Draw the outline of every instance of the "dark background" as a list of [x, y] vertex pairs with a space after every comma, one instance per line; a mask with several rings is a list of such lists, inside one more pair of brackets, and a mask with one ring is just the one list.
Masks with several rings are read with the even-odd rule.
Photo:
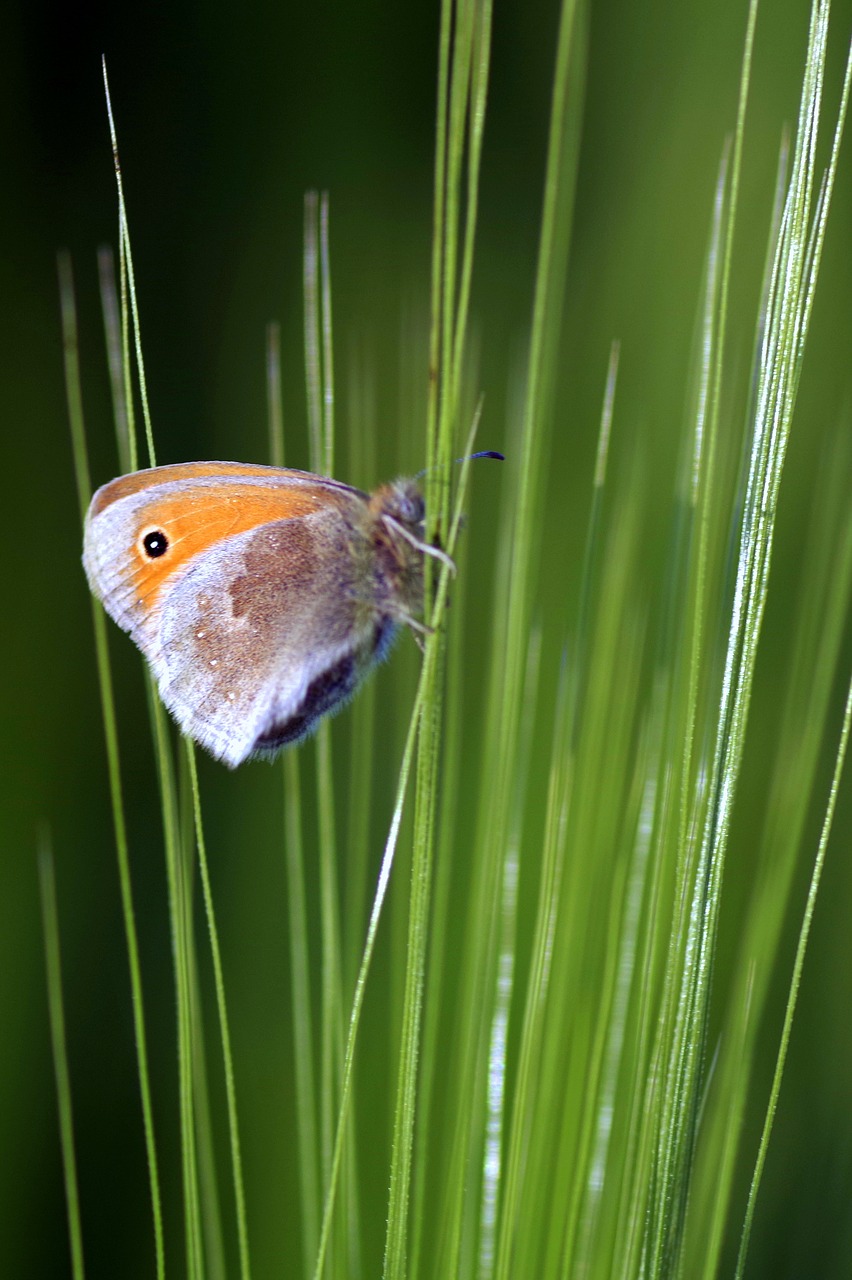
[[[337, 475], [367, 484], [423, 464], [397, 445], [400, 351], [404, 317], [428, 315], [437, 4], [197, 5], [182, 0], [166, 6], [14, 6], [6, 12], [0, 56], [0, 229], [0, 393], [7, 577], [0, 787], [0, 1254], [4, 1275], [66, 1275], [67, 1244], [41, 946], [35, 853], [38, 829], [48, 825], [57, 861], [69, 1038], [89, 1274], [152, 1275], [149, 1217], [100, 716], [64, 398], [55, 251], [72, 251], [78, 287], [87, 415], [94, 484], [116, 472], [97, 285], [96, 247], [116, 238], [116, 202], [99, 58], [107, 54], [135, 259], [150, 399], [161, 462], [207, 457], [266, 458], [264, 326], [281, 320], [289, 462], [306, 467], [301, 329], [301, 252], [304, 191], [329, 189], [340, 420], [346, 421], [346, 370], [357, 356], [375, 370], [376, 475], [350, 475], [344, 437]], [[591, 6], [586, 102], [553, 470], [553, 523], [545, 542], [544, 596], [564, 593], [580, 546], [609, 341], [620, 337], [624, 437], [643, 429], [643, 467], [668, 491], [683, 416], [692, 336], [719, 154], [735, 114], [746, 5], [603, 0]], [[756, 1230], [752, 1275], [848, 1275], [852, 1143], [849, 786], [841, 803]], [[215, 862], [243, 1090], [264, 1100], [264, 1123], [281, 1130], [275, 1151], [253, 1164], [251, 1102], [246, 1125], [247, 1173], [257, 1276], [275, 1273], [295, 1192], [292, 1141], [282, 1089], [291, 1069], [286, 1033], [270, 1024], [269, 1008], [287, 1006], [284, 884], [268, 816], [272, 776], [256, 769], [227, 779], [207, 765], [215, 839], [231, 860]], [[505, 439], [507, 370], [522, 355], [530, 311], [557, 12], [552, 0], [497, 2], [473, 320], [487, 405], [479, 442], [499, 448]], [[782, 628], [784, 591], [796, 591], [795, 551], [825, 437], [849, 426], [851, 165], [846, 140], [785, 487], [776, 584]], [[803, 0], [781, 0], [760, 15], [732, 314], [733, 359], [746, 373], [780, 131], [795, 119], [808, 16]], [[173, 1008], [156, 797], [137, 663], [127, 644], [113, 644], [152, 1040], [170, 1038]], [[176, 1192], [174, 1065], [166, 1050], [152, 1064], [168, 1192]], [[834, 104], [852, 10], [836, 5], [828, 101]], [[666, 521], [649, 532], [648, 575], [657, 565]], [[767, 666], [757, 696], [771, 704], [774, 672]], [[481, 511], [478, 538], [488, 540], [492, 512]], [[253, 895], [257, 882], [277, 885], [276, 895]]]

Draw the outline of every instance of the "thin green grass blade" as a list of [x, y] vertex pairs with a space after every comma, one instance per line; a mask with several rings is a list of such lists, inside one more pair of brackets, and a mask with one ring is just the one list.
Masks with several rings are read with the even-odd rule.
[[679, 808], [678, 861], [674, 901], [680, 905], [665, 983], [658, 1054], [669, 1061], [665, 1082], [652, 1107], [657, 1111], [658, 1145], [651, 1189], [651, 1224], [644, 1240], [652, 1274], [666, 1274], [679, 1243], [694, 1139], [703, 1055], [702, 998], [706, 1010], [706, 987], [700, 966], [692, 959], [698, 952], [692, 922], [701, 920], [700, 900], [709, 876], [706, 846], [702, 857], [689, 829], [695, 821], [694, 805], [703, 803], [702, 795], [692, 793], [692, 779], [703, 766], [694, 762], [704, 655], [707, 645], [707, 582], [716, 491], [719, 410], [733, 242], [757, 4], [749, 9], [737, 117], [730, 167], [724, 159], [719, 180], [708, 265], [701, 368], [695, 418], [693, 464], [689, 498], [696, 514], [696, 531], [688, 579], [689, 625], [685, 639], [688, 658]]
[[98, 252], [99, 283], [104, 325], [104, 334], [107, 353], [113, 418], [117, 442], [120, 472], [127, 473], [134, 469], [134, 461], [131, 451], [131, 429], [128, 413], [128, 397], [126, 391], [128, 384], [129, 363], [127, 359], [116, 279], [114, 254], [111, 246], [103, 246]]
[[[130, 869], [126, 820], [124, 810], [117, 726], [104, 611], [92, 597], [91, 606], [100, 696], [106, 748], [110, 797], [125, 937], [129, 965], [134, 1032], [153, 1223], [157, 1280], [163, 1280], [165, 1272], [164, 1239], [160, 1182], [153, 1119], [141, 973]], [[77, 491], [82, 524], [91, 496], [91, 484], [87, 453], [80, 378], [77, 318], [70, 256], [63, 254], [59, 258], [59, 272], [65, 375]]]
[[[115, 125], [105, 57], [102, 57], [102, 70], [117, 189], [119, 210], [119, 238], [122, 249], [121, 262], [122, 282], [122, 302], [125, 306], [129, 301], [129, 309], [125, 310], [124, 331], [129, 335], [131, 328], [129, 319], [132, 315], [132, 330], [135, 347], [136, 372], [138, 377], [149, 462], [150, 467], [156, 466], [156, 457], [142, 350], [140, 319], [136, 291], [134, 270], [129, 238], [129, 232]], [[132, 401], [130, 390], [132, 384], [129, 360], [125, 360], [128, 402]], [[132, 458], [135, 451], [135, 441], [132, 420], [129, 416], [129, 439]]]
[[[430, 938], [429, 961], [425, 977], [422, 1054], [420, 1060], [413, 1175], [409, 1272], [412, 1277], [419, 1276], [424, 1242], [431, 1220], [427, 1198], [430, 1140], [433, 1129], [432, 1108], [442, 1050], [441, 1029], [446, 959], [449, 940], [449, 917], [454, 905], [451, 896], [455, 863], [452, 835], [456, 827], [463, 729], [464, 687], [461, 652], [465, 620], [465, 595], [454, 600], [449, 623], [446, 722], [442, 760], [442, 795]], [[464, 581], [469, 567], [463, 542], [458, 564], [459, 578]]]
[[[192, 1069], [196, 1148], [199, 1188], [199, 1207], [204, 1254], [205, 1280], [223, 1280], [227, 1273], [227, 1267], [216, 1161], [205, 1045], [205, 1033], [201, 983], [196, 950], [192, 948], [188, 952], [190, 999], [192, 1018], [192, 1046], [190, 1058]], [[189, 762], [186, 751], [181, 751], [178, 762], [178, 787], [180, 830], [180, 847], [186, 851], [187, 876], [191, 893], [194, 889], [196, 852], [194, 829], [195, 820]]]
[[[556, 806], [556, 847], [547, 860], [554, 866], [554, 894], [539, 925], [545, 932], [545, 968], [538, 992], [543, 1037], [533, 1076], [528, 1160], [516, 1220], [516, 1265], [546, 1275], [570, 1275], [575, 1268], [582, 1199], [590, 1179], [595, 1131], [595, 1098], [602, 1086], [607, 1029], [614, 995], [618, 940], [623, 930], [624, 901], [634, 837], [639, 790], [631, 750], [638, 731], [636, 699], [646, 628], [629, 589], [637, 574], [638, 504], [623, 492], [615, 504], [612, 525], [603, 554], [590, 635], [592, 660], [584, 679], [584, 713], [575, 751], [571, 749], [571, 720], [559, 727], [561, 763]], [[594, 798], [606, 795], [605, 805]]]
[[[468, 116], [466, 195], [467, 199], [458, 292], [452, 326], [454, 344], [450, 384], [457, 399], [450, 407], [447, 419], [451, 425], [457, 420], [459, 396], [463, 385], [464, 365], [467, 354], [469, 309], [479, 205], [479, 178], [489, 79], [491, 44], [492, 6], [489, 0], [481, 0], [471, 34], [470, 71], [471, 82], [469, 91], [471, 106]], [[452, 137], [462, 132], [452, 128]]]
[[779, 231], [757, 378], [758, 392], [729, 635], [706, 809], [700, 840], [700, 853], [690, 891], [691, 909], [683, 955], [693, 957], [684, 968], [678, 998], [678, 1011], [667, 1071], [667, 1105], [660, 1157], [660, 1181], [649, 1241], [651, 1275], [671, 1275], [679, 1257], [701, 1098], [711, 971], [716, 942], [722, 874], [742, 756], [758, 642], [762, 626], [774, 532], [775, 510], [801, 365], [802, 350], [813, 293], [813, 277], [802, 274], [807, 259], [815, 272], [819, 256], [807, 254], [812, 240], [814, 156], [827, 25], [827, 6], [818, 4], [813, 9], [801, 108], [787, 199]]
[[38, 865], [50, 1025], [57, 1099], [73, 1280], [82, 1280], [85, 1274], [74, 1140], [72, 1100], [63, 1004], [60, 941], [53, 855], [48, 835], [42, 835], [38, 851]]
[[207, 860], [194, 746], [189, 740], [185, 740], [186, 756], [190, 773], [197, 854], [212, 958], [225, 1081], [233, 1184], [240, 1262], [240, 1274], [243, 1280], [250, 1280], [250, 1267], [245, 1196], [236, 1101], [236, 1090], [221, 957]]
[[[136, 435], [136, 426], [135, 403], [133, 393], [133, 366], [131, 354], [131, 325], [127, 262], [128, 248], [126, 239], [119, 228], [119, 278], [120, 292], [119, 296], [121, 337], [119, 345], [121, 354], [121, 367], [123, 371], [123, 380], [126, 423], [126, 444], [130, 471], [138, 469], [138, 451]], [[119, 441], [122, 434], [119, 430]]]
[[190, 960], [192, 945], [192, 901], [189, 853], [181, 844], [173, 760], [165, 711], [150, 675], [147, 682], [149, 706], [155, 733], [156, 758], [163, 825], [170, 918], [174, 951], [182, 1176], [184, 1200], [184, 1228], [187, 1274], [190, 1280], [200, 1280], [203, 1276], [203, 1253], [196, 1143], [196, 1119], [193, 1088], [194, 1078], [193, 1055], [195, 1018], [191, 977], [193, 964]]
[[[429, 1244], [429, 1274], [441, 1275], [454, 1266], [462, 1227], [461, 1218], [466, 1189], [455, 1180], [457, 1172], [465, 1175], [458, 1150], [462, 1140], [457, 1109], [463, 1106], [461, 1088], [458, 1084], [459, 1065], [464, 1059], [460, 1048], [455, 1052], [458, 1038], [456, 1027], [464, 1028], [464, 990], [458, 999], [457, 976], [447, 993], [448, 997], [455, 997], [443, 1035], [442, 1075], [445, 1095], [442, 1104], [445, 1153], [438, 1147], [433, 1158], [437, 1168], [432, 1178], [434, 1206], [429, 1217], [434, 1226]], [[513, 531], [510, 521], [501, 521], [494, 577], [494, 597], [493, 650], [498, 653], [505, 638], [506, 606], [508, 602]], [[481, 737], [483, 752], [480, 764], [480, 777], [489, 780], [494, 776], [495, 762], [499, 745], [494, 733], [497, 711], [494, 687], [499, 682], [496, 667], [492, 667], [492, 691], [486, 702], [488, 719]], [[514, 497], [519, 475], [517, 469], [510, 468], [507, 478]], [[435, 930], [436, 945], [450, 945], [453, 938], [445, 931], [443, 935]], [[469, 862], [475, 874], [478, 867], [477, 848], [475, 844], [470, 851]], [[445, 861], [454, 855], [454, 846], [449, 843], [441, 852]], [[519, 446], [517, 437], [508, 450], [512, 457], [518, 456]], [[479, 888], [474, 881], [467, 895], [474, 902]]]
[[330, 477], [334, 472], [335, 443], [333, 338], [331, 294], [331, 272], [329, 242], [329, 201], [327, 192], [323, 192], [320, 199], [319, 219], [320, 283], [321, 304], [320, 311], [322, 342], [322, 389], [323, 395], [322, 418], [322, 455], [317, 469]]
[[850, 681], [832, 781], [815, 863], [812, 875], [798, 943], [775, 1071], [747, 1206], [736, 1270], [737, 1280], [743, 1276], [755, 1207], [779, 1095], [808, 942], [829, 839], [831, 832], [837, 797], [846, 756], [852, 719], [852, 681]]
[[[199, 1184], [199, 1198], [205, 1266], [205, 1280], [226, 1280], [228, 1269], [225, 1247], [216, 1153], [213, 1141], [213, 1127], [210, 1092], [206, 1059], [202, 988], [197, 966], [197, 956], [194, 951], [189, 958], [193, 966], [190, 977], [192, 997], [191, 1002], [194, 1017], [192, 1058], [194, 1103], [196, 1119], [196, 1144]], [[181, 767], [180, 787], [184, 848], [191, 844], [191, 825], [189, 837], [185, 830], [187, 820], [193, 822], [192, 805], [184, 803], [190, 788], [186, 764]]]
[[[490, 4], [461, 3], [444, 7], [438, 83], [439, 147], [446, 139], [447, 159], [436, 157], [436, 180], [443, 184], [436, 192], [433, 248], [432, 345], [430, 372], [430, 402], [427, 418], [427, 456], [436, 469], [427, 474], [427, 528], [446, 531], [449, 505], [448, 474], [460, 398], [475, 237], [482, 130], [487, 92], [491, 17]], [[426, 683], [419, 737], [414, 816], [414, 837], [402, 1033], [392, 1153], [384, 1266], [384, 1275], [393, 1280], [407, 1272], [409, 1215], [418, 1084], [417, 1069], [421, 1048], [424, 984], [432, 883], [437, 800], [439, 735], [445, 644], [438, 633], [427, 638], [423, 673]], [[468, 142], [467, 195], [460, 291], [457, 295], [457, 262], [461, 199], [461, 181], [467, 118], [472, 122]], [[452, 23], [452, 51], [442, 42]], [[427, 565], [427, 599], [434, 567]], [[456, 528], [450, 533], [450, 548], [455, 544]]]
[[[474, 28], [480, 19], [476, 0], [455, 0], [447, 105], [447, 163], [445, 175], [444, 212], [440, 292], [432, 297], [432, 305], [440, 308], [440, 348], [438, 361], [432, 371], [437, 394], [436, 437], [433, 447], [436, 473], [427, 477], [427, 504], [438, 530], [445, 530], [449, 509], [449, 483], [444, 470], [452, 455], [452, 441], [459, 388], [456, 378], [456, 355], [460, 360], [467, 333], [456, 328], [466, 296], [457, 294], [460, 225], [463, 198], [461, 186], [467, 131], [468, 109], [475, 120], [476, 108], [471, 99]], [[473, 190], [467, 194], [466, 226], [475, 228], [476, 183]], [[479, 156], [471, 155], [471, 165]], [[469, 242], [472, 253], [472, 237]]]
[[[181, 1149], [185, 1220], [185, 1241], [188, 1278], [195, 1280], [203, 1275], [203, 1252], [196, 1143], [196, 1119], [193, 1101], [193, 1067], [194, 1027], [192, 975], [195, 965], [190, 956], [193, 947], [192, 900], [188, 882], [190, 852], [182, 844], [176, 793], [173, 757], [170, 750], [168, 724], [151, 673], [146, 671], [146, 684], [153, 729], [163, 822], [171, 926], [174, 950], [177, 1015], [178, 1061], [181, 1128]], [[147, 394], [133, 263], [123, 191], [116, 133], [104, 60], [103, 72], [118, 194], [120, 239], [122, 247], [121, 266], [126, 282], [122, 284], [122, 299], [128, 299], [135, 347], [136, 363], [150, 465], [156, 465], [152, 426]], [[131, 326], [128, 317], [123, 324], [129, 333]], [[129, 369], [126, 384], [131, 385]]]
[[409, 727], [400, 772], [392, 820], [384, 852], [351, 1010], [344, 1063], [340, 1112], [338, 1118], [328, 1191], [324, 1208], [322, 1227], [314, 1272], [314, 1280], [320, 1280], [325, 1264], [337, 1187], [337, 1179], [343, 1153], [344, 1137], [347, 1129], [355, 1051], [367, 979], [374, 949], [376, 936], [396, 850], [416, 738], [417, 723], [422, 703], [422, 676]]
[[[342, 945], [337, 865], [336, 810], [330, 723], [322, 722], [314, 738], [316, 771], [322, 947], [321, 1078], [321, 1136], [324, 1185], [330, 1186], [336, 1117], [339, 1109], [343, 1059]], [[332, 349], [327, 195], [309, 191], [305, 200], [304, 288], [306, 377], [311, 469], [321, 474], [332, 474], [334, 455], [334, 393], [333, 368], [330, 363]], [[343, 1202], [345, 1217], [341, 1217], [335, 1249], [330, 1253], [329, 1274], [344, 1274], [358, 1252], [352, 1244], [358, 1233], [353, 1181], [344, 1175]], [[349, 1148], [343, 1165], [347, 1176], [352, 1168]]]
[[509, 816], [518, 764], [518, 738], [528, 639], [531, 629], [532, 580], [541, 526], [542, 459], [546, 456], [557, 343], [560, 327], [576, 168], [578, 64], [577, 7], [567, 3], [562, 10], [557, 48], [542, 226], [533, 309], [533, 323], [520, 438], [512, 457], [518, 476], [514, 526], [507, 538], [508, 556], [493, 634], [488, 718], [482, 774], [490, 783], [482, 792], [470, 895], [470, 914], [459, 980], [456, 1044], [448, 1064], [451, 1150], [443, 1187], [435, 1268], [438, 1275], [466, 1273], [477, 1256], [478, 1197], [481, 1184], [488, 1050], [497, 986], [500, 897], [504, 880], [503, 861], [509, 838]]
[[488, 1059], [487, 1113], [482, 1178], [478, 1273], [482, 1280], [488, 1280], [495, 1272], [498, 1242], [503, 1243], [502, 1221], [498, 1237], [498, 1213], [502, 1184], [501, 1158], [506, 1125], [505, 1092], [508, 1033], [514, 986], [518, 924], [518, 895], [524, 816], [535, 726], [542, 643], [541, 629], [537, 627], [531, 632], [524, 683], [523, 706], [519, 743], [519, 759], [521, 766], [517, 775], [513, 808], [510, 818], [511, 838], [504, 864], [499, 927], [500, 931], [497, 988], [491, 1026]]
[[[411, 770], [419, 722], [423, 707], [428, 676], [425, 660], [421, 670], [402, 758], [391, 824], [385, 846], [350, 1016], [343, 1070], [340, 1111], [338, 1116], [330, 1182], [324, 1209], [321, 1234], [314, 1274], [315, 1280], [320, 1280], [327, 1260], [327, 1252], [338, 1179], [344, 1148], [344, 1138], [348, 1125], [355, 1051], [365, 991], [379, 923], [397, 847], [403, 812], [403, 807]], [[436, 635], [446, 611], [449, 570], [444, 564], [432, 615], [428, 620]], [[466, 489], [469, 459], [462, 469], [448, 550], [452, 552], [458, 532]]]
[[438, 423], [440, 408], [438, 374], [442, 364], [445, 335], [445, 314], [442, 306], [435, 302], [443, 296], [443, 272], [446, 259], [445, 244], [448, 223], [447, 212], [447, 185], [450, 73], [454, 39], [453, 32], [455, 0], [442, 0], [438, 52], [438, 68], [431, 266], [431, 306], [429, 352], [429, 387], [426, 428], [427, 468], [427, 511], [435, 506], [429, 488], [429, 479], [437, 465]]
[[[683, 555], [686, 575], [681, 590], [685, 599], [684, 668], [670, 671], [672, 707], [662, 760], [681, 758], [666, 824], [660, 828], [659, 857], [674, 853], [673, 923], [662, 914], [655, 922], [661, 936], [673, 938], [666, 966], [654, 1059], [671, 1063], [666, 1078], [650, 1072], [645, 1108], [649, 1118], [640, 1148], [644, 1171], [634, 1186], [649, 1194], [651, 1224], [644, 1242], [659, 1267], [672, 1212], [671, 1196], [682, 1186], [689, 1157], [677, 1143], [690, 1143], [687, 1092], [696, 1087], [695, 1066], [685, 1083], [683, 1077], [694, 1028], [686, 1011], [697, 990], [692, 928], [700, 913], [693, 896], [700, 893], [707, 872], [699, 867], [697, 844], [691, 832], [704, 795], [692, 792], [700, 693], [704, 676], [703, 660], [707, 649], [707, 581], [712, 539], [719, 528], [712, 520], [715, 498], [720, 360], [719, 336], [724, 327], [723, 308], [730, 257], [725, 243], [733, 233], [735, 202], [729, 185], [732, 168], [725, 154], [717, 183], [705, 285], [691, 463]], [[745, 112], [751, 52], [747, 37], [740, 93], [740, 114]], [[678, 600], [678, 567], [675, 561], [671, 569], [672, 599]], [[636, 1224], [645, 1208], [634, 1202], [630, 1218]]]
[[276, 321], [267, 325], [266, 338], [266, 372], [267, 414], [269, 438], [269, 456], [271, 465], [281, 467], [285, 465], [285, 446], [282, 393], [280, 326]]
[[[415, 840], [412, 864], [412, 888], [409, 911], [409, 927], [400, 1068], [394, 1133], [385, 1256], [385, 1275], [401, 1274], [406, 1262], [408, 1225], [407, 1220], [417, 1087], [416, 1069], [420, 1043], [425, 947], [429, 916], [435, 797], [435, 753], [424, 745], [424, 720], [436, 679], [436, 666], [440, 659], [441, 626], [446, 606], [449, 574], [448, 566], [443, 564], [433, 609], [429, 617], [431, 633], [427, 639], [418, 692], [419, 723], [417, 787], [425, 787], [428, 794], [415, 793]], [[469, 455], [478, 420], [478, 414], [473, 425], [460, 477], [455, 509], [448, 536], [447, 546], [450, 556], [454, 552], [458, 537], [471, 460]]]
[[[344, 951], [343, 978], [346, 1003], [350, 1007], [362, 951], [368, 904], [368, 880], [372, 847], [370, 824], [374, 796], [376, 744], [376, 690], [374, 681], [368, 681], [359, 693], [351, 709], [351, 721], [345, 861], [346, 870], [343, 921]], [[362, 488], [369, 487], [375, 474], [375, 435], [376, 409], [374, 389], [375, 379], [353, 362], [349, 379], [349, 429], [347, 434], [349, 462], [353, 483], [359, 483]]]
[[[298, 1165], [301, 1217], [303, 1274], [309, 1278], [318, 1250], [320, 1204], [315, 1071], [310, 993], [310, 963], [304, 871], [305, 857], [302, 822], [300, 755], [290, 750], [283, 756], [284, 844], [288, 891], [292, 1016], [296, 1089], [296, 1122], [299, 1154]], [[285, 447], [281, 392], [280, 332], [278, 325], [270, 325], [267, 334], [267, 394], [270, 440], [270, 455], [273, 466], [285, 466]]]
[[784, 684], [787, 692], [759, 852], [754, 890], [738, 950], [733, 988], [725, 1001], [730, 1010], [720, 1047], [706, 1113], [688, 1225], [687, 1256], [703, 1259], [702, 1270], [708, 1279], [716, 1275], [724, 1234], [731, 1212], [731, 1188], [755, 1050], [755, 1043], [776, 959], [827, 721], [831, 688], [842, 640], [846, 606], [852, 586], [852, 522], [846, 514], [848, 468], [833, 456], [819, 487], [824, 496], [815, 513], [814, 526], [806, 542], [801, 564], [807, 566], [791, 660]]
[[580, 698], [584, 689], [590, 638], [592, 587], [600, 554], [600, 529], [618, 362], [618, 346], [612, 348], [599, 435], [593, 491], [580, 584], [574, 661], [562, 668], [553, 727], [550, 776], [542, 845], [537, 920], [533, 930], [533, 949], [524, 996], [516, 1078], [508, 1127], [495, 1271], [496, 1280], [508, 1280], [515, 1249], [515, 1237], [521, 1222], [520, 1203], [526, 1151], [528, 1147], [539, 1063], [543, 1050], [549, 959], [551, 954], [554, 911], [563, 872], [565, 821], [569, 801]]
[[[622, 800], [622, 815], [614, 833], [613, 846], [625, 848], [609, 874], [609, 919], [604, 933], [609, 941], [603, 958], [602, 979], [596, 1001], [599, 1011], [583, 1094], [585, 1112], [575, 1119], [582, 1155], [574, 1160], [562, 1250], [561, 1274], [591, 1273], [598, 1253], [593, 1246], [605, 1188], [620, 1070], [626, 1035], [634, 956], [638, 949], [649, 859], [649, 824], [642, 820], [647, 800], [649, 758], [653, 758], [653, 734], [644, 726], [633, 765], [625, 752], [624, 784], [629, 787]], [[548, 881], [549, 893], [540, 904], [539, 946], [547, 936], [543, 921], [558, 910], [571, 811], [585, 788], [577, 775], [579, 738], [586, 702], [595, 692], [594, 668], [606, 669], [608, 660], [604, 645], [592, 639], [592, 606], [610, 594], [606, 587], [597, 595], [606, 553], [602, 538], [606, 471], [610, 440], [619, 351], [617, 343], [611, 351], [603, 404], [587, 536], [580, 583], [577, 620], [566, 705], [556, 722], [557, 740], [553, 750], [554, 777], [559, 780], [559, 835], [551, 830]], [[599, 757], [600, 778], [585, 785], [594, 791], [604, 790], [610, 755], [614, 765], [616, 737], [612, 736], [607, 752]], [[531, 1014], [547, 994], [548, 984], [541, 984], [545, 956], [538, 956], [536, 968], [540, 980], [527, 997]], [[569, 891], [565, 896], [581, 903], [583, 893]], [[549, 985], [558, 991], [560, 979], [555, 974]]]
[[[193, 1099], [193, 1083], [196, 1074], [193, 1063], [195, 1016], [193, 1012], [194, 932], [192, 926], [191, 862], [192, 850], [183, 846], [177, 805], [174, 767], [165, 712], [149, 670], [145, 675], [153, 727], [163, 823], [170, 916], [174, 953], [177, 1015], [178, 1062], [187, 1273], [189, 1280], [201, 1279], [204, 1265], [196, 1140], [196, 1126], [198, 1122]], [[130, 303], [123, 327], [129, 332], [132, 325], [136, 366], [150, 466], [156, 465], [152, 426], [142, 350], [139, 313], [132, 256], [115, 127], [104, 60], [103, 72], [118, 194], [122, 281], [122, 300]], [[129, 367], [127, 374], [128, 399], [131, 380]]]
[[[849, 49], [828, 169], [821, 187], [805, 255], [801, 256], [803, 232], [808, 231], [809, 197], [814, 181], [815, 147], [818, 127], [830, 4], [814, 3], [800, 118], [800, 131], [807, 136], [797, 139], [790, 189], [798, 196], [791, 220], [794, 224], [786, 261], [782, 258], [783, 242], [779, 243], [776, 274], [794, 278], [799, 285], [788, 321], [792, 368], [789, 387], [781, 389], [783, 410], [790, 414], [795, 399], [809, 318], [811, 313], [827, 217], [852, 81], [852, 44]], [[771, 1092], [749, 1195], [736, 1269], [737, 1278], [743, 1274], [757, 1196], [776, 1109], [818, 889], [824, 864], [852, 720], [852, 687], [850, 683], [831, 787], [796, 954]], [[838, 585], [844, 585], [843, 573], [839, 574]], [[797, 182], [796, 163], [802, 164]]]
[[301, 811], [301, 772], [297, 752], [288, 752], [283, 759], [284, 837], [288, 892], [291, 976], [296, 1093], [296, 1114], [299, 1156], [299, 1173], [304, 1271], [307, 1277], [313, 1273], [313, 1262], [319, 1252], [320, 1209], [319, 1151], [316, 1102], [317, 1091], [313, 1052], [313, 1033], [310, 994], [310, 959], [307, 928], [307, 914], [304, 875], [304, 846]]
[[319, 197], [317, 191], [310, 191], [305, 194], [303, 276], [305, 373], [310, 466], [319, 472], [322, 468], [326, 446], [323, 434], [324, 423], [323, 408], [323, 371], [321, 361], [321, 331], [319, 217]]

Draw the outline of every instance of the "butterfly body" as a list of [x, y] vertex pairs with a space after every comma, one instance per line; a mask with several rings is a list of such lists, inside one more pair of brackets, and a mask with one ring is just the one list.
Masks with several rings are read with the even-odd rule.
[[165, 466], [120, 477], [96, 491], [86, 517], [83, 563], [92, 590], [118, 625], [128, 632], [151, 664], [163, 701], [184, 731], [232, 768], [252, 755], [267, 755], [309, 733], [322, 716], [343, 706], [371, 667], [387, 652], [399, 624], [413, 625], [422, 605], [424, 552], [435, 553], [423, 541], [423, 501], [415, 482], [403, 479], [368, 494], [336, 481], [301, 471], [212, 461]]

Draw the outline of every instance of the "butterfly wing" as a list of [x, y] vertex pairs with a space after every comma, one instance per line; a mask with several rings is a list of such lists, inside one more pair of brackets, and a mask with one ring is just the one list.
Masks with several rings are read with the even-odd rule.
[[364, 592], [366, 541], [361, 532], [367, 497], [351, 488], [304, 473], [231, 464], [189, 464], [139, 473], [114, 481], [94, 497], [87, 522], [84, 561], [92, 588], [119, 625], [128, 630], [152, 666], [164, 702], [184, 730], [231, 767], [255, 752], [270, 751], [309, 732], [319, 717], [345, 700], [388, 637], [389, 625], [380, 621]]

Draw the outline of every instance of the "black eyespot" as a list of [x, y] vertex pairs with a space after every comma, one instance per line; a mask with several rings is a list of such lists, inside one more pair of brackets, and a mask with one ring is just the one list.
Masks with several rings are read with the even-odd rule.
[[161, 556], [167, 551], [169, 544], [168, 538], [162, 530], [152, 530], [146, 534], [142, 540], [142, 544], [146, 553], [150, 559], [154, 559]]

